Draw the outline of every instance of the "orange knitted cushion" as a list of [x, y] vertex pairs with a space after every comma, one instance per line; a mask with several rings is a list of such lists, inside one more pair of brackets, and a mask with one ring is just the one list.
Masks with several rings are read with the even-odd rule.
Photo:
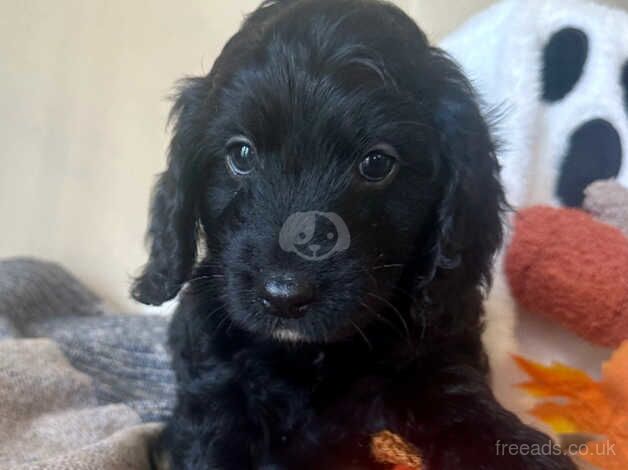
[[514, 236], [506, 254], [505, 267], [513, 295], [525, 309], [546, 315], [590, 341], [604, 346], [617, 347], [623, 340], [628, 338], [628, 238], [617, 229], [595, 220], [589, 215], [579, 210], [536, 206], [520, 211], [516, 218]]

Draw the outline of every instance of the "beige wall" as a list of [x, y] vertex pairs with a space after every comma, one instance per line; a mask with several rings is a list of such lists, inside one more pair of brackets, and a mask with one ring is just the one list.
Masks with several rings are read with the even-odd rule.
[[[149, 191], [155, 174], [162, 169], [167, 138], [165, 124], [168, 107], [167, 96], [175, 80], [185, 74], [206, 73], [221, 46], [237, 26], [243, 14], [258, 2], [249, 0], [201, 0], [178, 2], [171, 0], [0, 0], [0, 256], [25, 255], [39, 256], [63, 263], [115, 306], [136, 309], [127, 296], [129, 278], [145, 260], [143, 242]], [[398, 4], [415, 17], [436, 40], [462, 22], [468, 15], [492, 2], [488, 0], [398, 0]]]

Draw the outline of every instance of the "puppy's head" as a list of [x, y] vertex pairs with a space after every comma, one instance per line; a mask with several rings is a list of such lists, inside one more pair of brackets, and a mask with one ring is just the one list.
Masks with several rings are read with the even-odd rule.
[[[251, 333], [282, 340], [331, 341], [358, 334], [375, 325], [413, 322], [413, 318], [404, 318], [418, 289], [426, 293], [431, 285], [440, 285], [429, 296], [432, 303], [476, 290], [488, 277], [490, 261], [501, 237], [499, 210], [502, 196], [490, 135], [468, 84], [456, 66], [439, 51], [429, 46], [423, 33], [400, 10], [388, 4], [366, 0], [267, 1], [247, 19], [239, 32], [228, 42], [208, 76], [184, 80], [173, 109], [174, 129], [167, 170], [162, 174], [155, 189], [150, 228], [151, 256], [132, 293], [136, 299], [156, 305], [175, 296], [184, 283], [199, 284], [191, 293], [223, 298], [226, 318]], [[207, 255], [197, 264], [197, 233], [203, 238]]]

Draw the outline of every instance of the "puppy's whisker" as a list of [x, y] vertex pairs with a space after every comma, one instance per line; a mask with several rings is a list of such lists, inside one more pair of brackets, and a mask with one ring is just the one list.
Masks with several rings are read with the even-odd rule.
[[370, 270], [372, 271], [386, 269], [398, 268], [402, 268], [406, 265], [402, 264], [384, 264], [386, 265], [381, 265], [373, 267]]
[[412, 294], [396, 285], [394, 288], [393, 286], [393, 290], [399, 293], [404, 295], [410, 302], [412, 307], [416, 306], [416, 298]]
[[[231, 330], [234, 325], [234, 323], [233, 321], [229, 321], [226, 328], [225, 329], [225, 334], [228, 334]], [[228, 316], [227, 314], [226, 316]]]
[[379, 285], [377, 280], [373, 273], [368, 269], [365, 267], [359, 271], [365, 274], [369, 277], [373, 284], [373, 287], [377, 290], [379, 289]]
[[225, 278], [221, 277], [214, 277], [204, 276], [202, 277], [194, 278], [189, 280], [188, 283], [189, 285], [202, 286], [206, 286], [222, 280]]
[[392, 289], [403, 294], [411, 301], [410, 308], [416, 312], [416, 315], [419, 315], [421, 320], [421, 332], [420, 337], [421, 341], [424, 339], [427, 328], [427, 320], [425, 315], [421, 312], [419, 310], [416, 297], [410, 293], [397, 286]]
[[224, 310], [226, 306], [222, 305], [217, 308], [213, 310], [208, 314], [207, 313], [206, 318], [210, 318], [217, 313]]
[[231, 322], [227, 313], [225, 313], [222, 318], [218, 323], [216, 326], [215, 331], [218, 332], [219, 332], [224, 323], [228, 321], [230, 324]]
[[190, 279], [189, 282], [191, 282], [204, 279], [221, 279], [225, 277], [223, 274], [213, 274], [209, 275], [204, 275], [196, 277]]
[[209, 289], [215, 289], [218, 282], [223, 280], [219, 278], [211, 278], [207, 276], [202, 276], [188, 281], [188, 292], [195, 294], [201, 294], [205, 292]]
[[352, 325], [357, 331], [362, 338], [363, 338], [370, 350], [373, 350], [373, 346], [372, 344], [364, 332], [359, 326], [359, 325], [352, 320], [350, 318], [350, 322]]
[[410, 339], [410, 330], [406, 321], [400, 311], [391, 303], [386, 299], [378, 295], [369, 292], [368, 295], [386, 304], [396, 315], [398, 317], [404, 328], [407, 338]]
[[403, 264], [389, 264], [387, 265], [380, 265], [369, 268], [363, 268], [365, 267], [355, 270], [349, 271], [345, 271], [342, 273], [346, 274], [367, 273], [374, 271], [378, 271], [388, 269], [398, 268], [402, 268], [406, 266]]
[[397, 328], [395, 324], [379, 313], [364, 302], [360, 302], [360, 305], [375, 317], [377, 321], [383, 323], [396, 333], [400, 338], [403, 337], [403, 332]]

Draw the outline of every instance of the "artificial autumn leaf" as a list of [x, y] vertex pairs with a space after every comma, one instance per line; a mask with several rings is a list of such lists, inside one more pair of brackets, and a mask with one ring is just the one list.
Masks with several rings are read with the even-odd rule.
[[399, 436], [388, 431], [382, 431], [372, 437], [371, 444], [371, 451], [376, 461], [380, 463], [395, 465], [392, 470], [419, 470], [423, 469], [422, 462], [419, 451], [410, 444], [406, 442]]
[[530, 413], [550, 425], [557, 433], [584, 433], [604, 436], [603, 438], [590, 441], [579, 455], [582, 459], [604, 470], [628, 470], [628, 341], [625, 341], [602, 367], [602, 381], [595, 381], [580, 370], [559, 364], [546, 366], [515, 356], [515, 361], [533, 379], [520, 385], [525, 390], [533, 396], [543, 398], [562, 398], [565, 402], [546, 401], [536, 405]]

